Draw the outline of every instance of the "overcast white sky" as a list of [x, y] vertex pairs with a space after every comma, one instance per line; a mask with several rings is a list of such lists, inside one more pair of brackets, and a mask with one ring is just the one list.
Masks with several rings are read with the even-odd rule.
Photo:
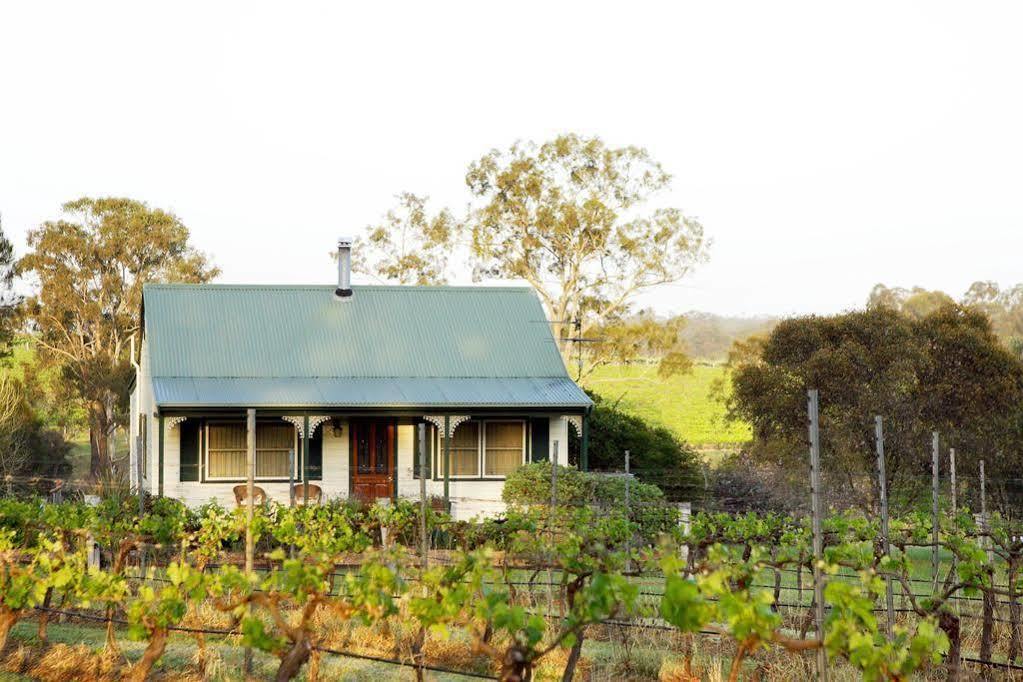
[[211, 3], [6, 3], [0, 7], [0, 213], [20, 254], [27, 229], [56, 216], [61, 202], [83, 195], [124, 195], [175, 211], [192, 230], [194, 242], [222, 267], [224, 282], [327, 282], [335, 276], [328, 254], [338, 233], [356, 233], [392, 205], [394, 193], [408, 189], [457, 208], [465, 205], [464, 167], [491, 147], [573, 131], [646, 147], [676, 178], [665, 200], [700, 218], [714, 241], [710, 262], [682, 284], [660, 290], [646, 299], [662, 312], [696, 309], [737, 314], [837, 311], [862, 304], [874, 283], [928, 286], [958, 295], [975, 279], [993, 279], [1006, 286], [1023, 280], [1023, 77], [1023, 3], [821, 2], [547, 3], [281, 3], [277, 6]]

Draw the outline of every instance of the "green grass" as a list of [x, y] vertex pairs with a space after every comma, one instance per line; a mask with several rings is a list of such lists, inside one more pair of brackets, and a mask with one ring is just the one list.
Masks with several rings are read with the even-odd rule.
[[752, 435], [747, 424], [726, 422], [724, 405], [713, 395], [716, 382], [728, 379], [727, 370], [723, 365], [696, 365], [690, 373], [663, 379], [658, 377], [656, 365], [650, 364], [602, 366], [583, 382], [585, 387], [595, 391], [611, 402], [619, 401], [620, 408], [653, 423], [667, 427], [689, 443], [703, 450], [729, 450], [749, 439]]

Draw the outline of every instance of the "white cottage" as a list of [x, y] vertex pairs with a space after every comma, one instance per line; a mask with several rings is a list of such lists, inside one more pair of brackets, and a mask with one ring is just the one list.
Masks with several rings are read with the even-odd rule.
[[[565, 463], [570, 427], [582, 438], [580, 465], [586, 466], [588, 397], [568, 376], [537, 295], [529, 288], [478, 287], [348, 286], [346, 276], [338, 286], [149, 285], [144, 288], [141, 341], [130, 402], [132, 478], [153, 494], [175, 497], [194, 507], [215, 498], [226, 506], [234, 504], [233, 487], [246, 480], [248, 410], [255, 409], [255, 481], [271, 498], [287, 503], [292, 485], [307, 482], [321, 487], [324, 497], [419, 497], [421, 474], [426, 476], [429, 495], [448, 499], [457, 519], [500, 510], [504, 476], [527, 461], [546, 460], [555, 447]], [[419, 471], [420, 451], [425, 449], [426, 471]]]

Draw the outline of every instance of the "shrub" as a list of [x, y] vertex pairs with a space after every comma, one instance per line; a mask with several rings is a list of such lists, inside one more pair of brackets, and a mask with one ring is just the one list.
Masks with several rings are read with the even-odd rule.
[[[630, 450], [630, 468], [639, 480], [657, 485], [669, 500], [682, 501], [694, 501], [704, 492], [699, 454], [667, 428], [651, 424], [634, 415], [628, 414], [598, 394], [588, 391], [595, 404], [589, 420], [589, 433], [588, 463], [591, 470], [622, 470], [624, 466], [624, 451]], [[570, 443], [570, 462], [578, 462], [578, 443], [574, 438]]]
[[[502, 494], [503, 500], [509, 504], [527, 505], [538, 504], [549, 504], [551, 500], [551, 485], [552, 465], [548, 462], [535, 462], [521, 467], [507, 476]], [[558, 504], [592, 504], [596, 502], [597, 475], [585, 472], [570, 467], [558, 466], [557, 498]]]
[[[45, 479], [64, 478], [71, 472], [71, 466], [68, 457], [71, 447], [59, 433], [46, 429], [41, 418], [36, 414], [28, 401], [24, 384], [10, 374], [0, 375], [0, 477], [40, 477]], [[53, 487], [49, 480], [41, 480], [34, 486], [29, 485], [30, 493], [44, 493]]]
[[[557, 478], [557, 504], [569, 506], [590, 505], [613, 511], [625, 512], [626, 477], [622, 475], [611, 475], [580, 471], [574, 468], [559, 466]], [[638, 533], [649, 541], [661, 533], [670, 531], [677, 527], [679, 514], [677, 507], [666, 500], [663, 492], [655, 485], [634, 480], [629, 481], [629, 514], [631, 521], [638, 525]], [[512, 506], [542, 505], [551, 503], [551, 464], [547, 462], [537, 462], [522, 466], [507, 477], [502, 494], [503, 501]]]

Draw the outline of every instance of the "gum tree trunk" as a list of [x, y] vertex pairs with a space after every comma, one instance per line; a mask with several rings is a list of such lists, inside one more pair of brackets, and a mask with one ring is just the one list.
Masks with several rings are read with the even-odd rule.
[[89, 402], [88, 411], [90, 446], [91, 450], [90, 473], [95, 479], [104, 475], [110, 471], [109, 443], [109, 434], [113, 416], [112, 403], [109, 410], [103, 400], [94, 400]]

